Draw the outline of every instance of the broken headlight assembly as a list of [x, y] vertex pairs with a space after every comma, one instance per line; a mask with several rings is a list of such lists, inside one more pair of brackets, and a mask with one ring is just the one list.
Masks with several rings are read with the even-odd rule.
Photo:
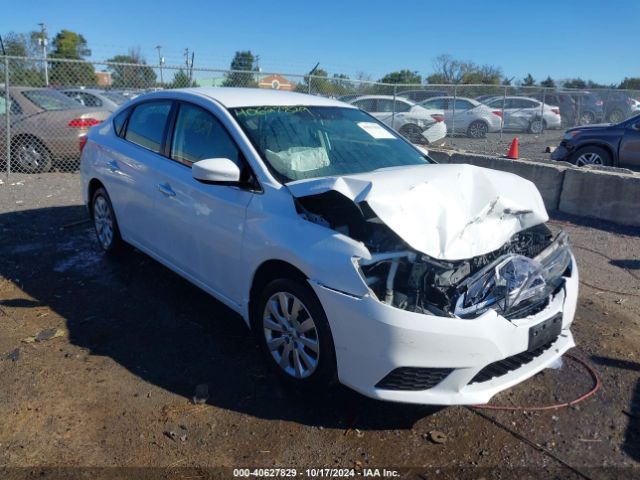
[[563, 232], [554, 238], [543, 225], [516, 234], [508, 244], [497, 252], [463, 261], [441, 261], [410, 251], [374, 254], [371, 259], [356, 261], [360, 271], [370, 289], [382, 302], [405, 310], [428, 314], [469, 319], [477, 317], [490, 309], [507, 318], [521, 318], [541, 310], [547, 305], [550, 298], [561, 289], [570, 270], [571, 258], [567, 235]]

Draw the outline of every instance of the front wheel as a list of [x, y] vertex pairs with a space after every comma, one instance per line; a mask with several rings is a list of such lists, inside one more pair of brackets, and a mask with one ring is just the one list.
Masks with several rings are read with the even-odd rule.
[[91, 208], [92, 220], [98, 241], [102, 249], [106, 252], [111, 253], [120, 250], [123, 245], [123, 241], [121, 237], [117, 222], [111, 201], [105, 189], [101, 187], [97, 189], [92, 198]]
[[616, 124], [622, 122], [625, 118], [624, 112], [622, 110], [618, 109], [614, 109], [609, 115], [609, 122], [612, 123]]
[[543, 131], [545, 126], [543, 120], [539, 118], [536, 118], [530, 122], [529, 127], [528, 129], [529, 133], [536, 134], [541, 134]]
[[252, 316], [252, 327], [258, 338], [268, 362], [281, 378], [292, 385], [304, 388], [325, 389], [336, 382], [336, 365], [334, 345], [329, 325], [322, 306], [311, 288], [300, 280], [282, 278], [270, 282], [263, 291]]
[[41, 173], [48, 172], [52, 166], [52, 158], [50, 153], [43, 143], [35, 138], [27, 137], [14, 140], [12, 151], [12, 156], [15, 160], [15, 165], [14, 169], [20, 173]]
[[577, 166], [587, 166], [591, 165], [600, 166], [611, 166], [612, 164], [611, 155], [603, 148], [595, 146], [588, 146], [578, 149], [572, 156], [571, 161]]
[[595, 119], [596, 117], [594, 113], [590, 111], [586, 111], [582, 113], [581, 114], [579, 120], [579, 125], [589, 125], [595, 123]]

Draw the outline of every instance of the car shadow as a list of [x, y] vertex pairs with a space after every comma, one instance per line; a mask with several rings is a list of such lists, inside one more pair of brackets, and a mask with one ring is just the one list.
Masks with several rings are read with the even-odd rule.
[[640, 270], [640, 260], [636, 259], [615, 259], [608, 262], [612, 265], [621, 268], [629, 270]]
[[66, 206], [0, 214], [0, 231], [10, 232], [0, 238], [0, 274], [20, 287], [32, 300], [17, 298], [0, 299], [0, 306], [28, 308], [47, 306], [65, 319], [71, 343], [95, 355], [108, 356], [139, 378], [190, 400], [199, 384], [208, 384], [208, 404], [262, 418], [288, 420], [307, 425], [349, 429], [410, 429], [417, 421], [438, 411], [438, 407], [402, 405], [371, 400], [341, 386], [322, 393], [298, 392], [284, 386], [266, 365], [255, 341], [239, 315], [149, 257], [133, 249], [128, 249], [114, 260], [100, 252], [83, 206]]
[[[629, 419], [628, 425], [626, 429], [624, 442], [622, 447], [623, 451], [636, 461], [640, 461], [640, 380], [638, 380], [635, 385], [629, 410], [623, 410], [622, 414], [626, 415]], [[591, 359], [597, 364], [607, 367], [628, 370], [636, 372], [640, 372], [640, 363], [626, 360], [597, 356], [592, 356]]]

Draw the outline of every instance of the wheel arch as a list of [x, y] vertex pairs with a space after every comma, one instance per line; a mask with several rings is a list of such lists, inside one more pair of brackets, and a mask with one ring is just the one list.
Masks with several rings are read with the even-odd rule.
[[586, 147], [596, 147], [604, 149], [610, 156], [612, 161], [612, 166], [618, 166], [618, 158], [617, 154], [614, 150], [609, 144], [605, 142], [601, 142], [594, 140], [592, 141], [588, 141], [576, 147], [574, 153]]
[[104, 188], [106, 192], [106, 188], [100, 180], [96, 178], [92, 178], [89, 182], [87, 187], [88, 199], [88, 208], [91, 215], [93, 214], [92, 208], [93, 208], [92, 202], [93, 196], [99, 188]]

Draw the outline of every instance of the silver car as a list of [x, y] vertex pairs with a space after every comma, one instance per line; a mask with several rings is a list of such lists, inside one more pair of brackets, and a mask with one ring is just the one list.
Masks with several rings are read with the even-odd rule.
[[472, 138], [484, 138], [488, 132], [498, 132], [501, 127], [501, 117], [490, 108], [478, 101], [470, 98], [447, 96], [435, 97], [420, 103], [424, 108], [442, 110], [444, 113], [444, 120], [448, 129], [454, 133], [463, 133]]
[[485, 101], [486, 105], [490, 107], [497, 115], [501, 115], [504, 110], [504, 116], [503, 120], [505, 129], [509, 129], [520, 130], [535, 134], [540, 134], [545, 129], [557, 129], [561, 128], [561, 117], [559, 107], [545, 104], [532, 98], [519, 96], [508, 96], [506, 97], [496, 97]]
[[127, 102], [129, 99], [119, 93], [96, 89], [82, 89], [77, 88], [73, 89], [64, 89], [59, 91], [70, 98], [87, 107], [96, 107], [113, 112], [121, 105]]

